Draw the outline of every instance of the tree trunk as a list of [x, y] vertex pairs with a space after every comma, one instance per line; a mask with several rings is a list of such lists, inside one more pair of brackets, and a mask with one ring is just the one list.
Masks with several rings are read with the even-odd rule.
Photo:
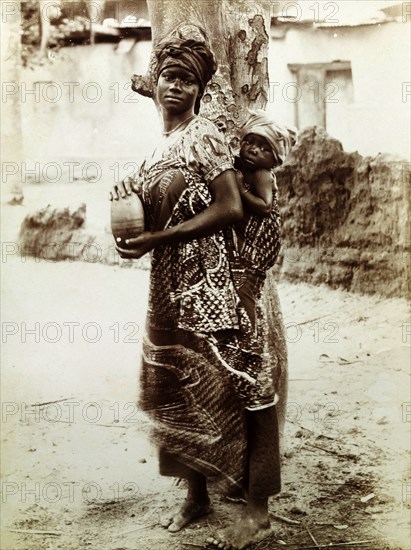
[[104, 18], [104, 12], [106, 0], [86, 0], [87, 8], [90, 20], [90, 43], [95, 45], [95, 32], [94, 25], [97, 24], [102, 25]]
[[[147, 0], [151, 22], [154, 45], [166, 35], [173, 34], [186, 38], [197, 37], [202, 38], [201, 28], [205, 31], [218, 63], [218, 72], [206, 88], [201, 107], [201, 114], [216, 123], [224, 132], [227, 143], [234, 153], [239, 146], [238, 131], [247, 116], [247, 108], [264, 108], [267, 101], [268, 77], [268, 54], [270, 21], [269, 4], [263, 0], [243, 3], [237, 0]], [[265, 291], [265, 300], [269, 325], [268, 347], [277, 377], [280, 399], [278, 410], [281, 432], [284, 426], [287, 395], [287, 360], [285, 336], [278, 296], [273, 274], [269, 273]], [[152, 55], [147, 75], [133, 77], [133, 90], [153, 98], [155, 59]]]
[[2, 143], [1, 147], [2, 167], [2, 180], [5, 184], [5, 190], [6, 200], [12, 204], [20, 204], [23, 200], [21, 177], [22, 147], [21, 130], [21, 119], [20, 98], [21, 80], [20, 76], [21, 70], [21, 7], [20, 2], [10, 2], [2, 6], [1, 46], [2, 84], [7, 91], [6, 102], [2, 110]]
[[47, 57], [48, 53], [47, 47], [50, 38], [51, 28], [51, 21], [60, 17], [61, 13], [61, 0], [40, 0], [38, 8], [39, 8], [39, 17], [41, 29], [41, 33], [40, 56]]

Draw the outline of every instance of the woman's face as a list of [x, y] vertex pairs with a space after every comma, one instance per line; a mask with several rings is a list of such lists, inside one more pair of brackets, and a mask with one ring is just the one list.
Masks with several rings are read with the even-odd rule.
[[240, 156], [244, 163], [251, 169], [261, 168], [268, 169], [272, 168], [275, 163], [275, 159], [271, 147], [265, 138], [259, 135], [250, 133], [244, 137], [241, 143]]
[[176, 114], [186, 112], [193, 108], [200, 91], [200, 85], [194, 74], [187, 70], [181, 67], [176, 66], [166, 68], [160, 73], [157, 84], [157, 97], [161, 106], [168, 111]]

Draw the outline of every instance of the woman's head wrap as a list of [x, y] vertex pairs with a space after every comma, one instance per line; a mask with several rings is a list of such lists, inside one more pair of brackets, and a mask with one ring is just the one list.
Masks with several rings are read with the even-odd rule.
[[174, 37], [161, 41], [155, 49], [155, 53], [157, 60], [157, 79], [163, 70], [169, 67], [176, 66], [184, 68], [194, 74], [198, 80], [200, 85], [200, 91], [203, 92], [206, 85], [217, 69], [217, 65], [214, 56], [212, 52], [205, 42], [200, 42], [193, 39], [183, 39]]
[[291, 148], [297, 142], [297, 130], [292, 127], [287, 127], [280, 125], [269, 119], [263, 110], [249, 110], [250, 116], [242, 128], [241, 133], [241, 139], [250, 134], [255, 134], [264, 137], [270, 145], [276, 161], [276, 165], [282, 165]]

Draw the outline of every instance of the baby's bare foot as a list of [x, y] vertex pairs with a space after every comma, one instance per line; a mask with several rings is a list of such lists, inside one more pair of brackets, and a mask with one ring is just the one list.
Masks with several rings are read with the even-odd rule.
[[177, 532], [192, 521], [208, 514], [212, 511], [209, 503], [200, 504], [190, 500], [185, 500], [180, 508], [171, 514], [161, 519], [161, 525], [166, 528], [171, 532]]

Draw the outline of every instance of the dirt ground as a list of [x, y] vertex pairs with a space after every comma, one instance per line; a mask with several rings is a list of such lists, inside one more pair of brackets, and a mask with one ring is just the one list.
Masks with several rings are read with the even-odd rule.
[[[214, 513], [173, 536], [159, 526], [159, 516], [184, 498], [184, 485], [158, 475], [156, 453], [148, 441], [148, 423], [135, 406], [138, 389], [139, 355], [147, 294], [148, 272], [87, 262], [49, 262], [20, 257], [10, 252], [3, 257], [2, 459], [2, 550], [66, 549], [127, 550], [164, 550], [205, 548], [205, 538], [242, 513], [242, 505], [227, 503], [216, 486], [211, 486]], [[409, 548], [409, 523], [411, 495], [408, 447], [411, 414], [409, 368], [410, 317], [405, 300], [385, 299], [306, 285], [279, 284], [279, 291], [288, 336], [290, 387], [283, 450], [283, 491], [269, 502], [274, 534], [268, 539], [256, 545], [255, 549], [353, 548], [372, 550]], [[26, 207], [5, 207], [3, 241], [12, 242], [17, 219], [23, 215]]]

